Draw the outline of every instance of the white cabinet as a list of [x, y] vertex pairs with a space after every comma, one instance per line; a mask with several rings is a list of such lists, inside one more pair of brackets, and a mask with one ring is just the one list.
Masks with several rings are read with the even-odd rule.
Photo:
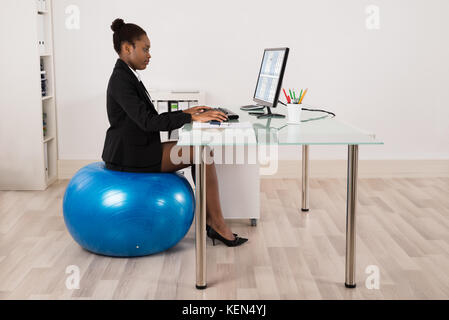
[[[221, 164], [215, 153], [215, 164], [219, 186], [220, 203], [222, 208], [223, 215], [225, 219], [248, 219], [254, 226], [260, 218], [260, 164], [250, 164], [246, 163], [240, 164]], [[185, 176], [191, 185], [193, 189], [195, 188], [190, 169], [183, 170]], [[248, 154], [248, 149], [254, 147], [237, 147], [240, 148], [245, 148], [245, 153]]]
[[[223, 149], [221, 153], [214, 153], [215, 164], [219, 186], [220, 201], [224, 218], [227, 219], [246, 219], [254, 225], [260, 217], [260, 187], [259, 164], [250, 164], [244, 161], [240, 164], [222, 164], [224, 160], [224, 153], [230, 152], [230, 148], [236, 154], [236, 148], [244, 149], [244, 154], [248, 154], [256, 151], [253, 149], [249, 152], [250, 146], [233, 147], [227, 147]], [[150, 93], [159, 113], [166, 112], [171, 106], [168, 102], [178, 101], [178, 108], [183, 105], [187, 107], [187, 102], [190, 102], [189, 108], [193, 105], [207, 105], [205, 98], [205, 94], [200, 92], [193, 93], [153, 92]], [[191, 174], [191, 168], [179, 171], [184, 174], [195, 191], [195, 186]], [[179, 136], [172, 134], [169, 138], [165, 133], [161, 133], [161, 138], [162, 142], [169, 141], [176, 141]]]

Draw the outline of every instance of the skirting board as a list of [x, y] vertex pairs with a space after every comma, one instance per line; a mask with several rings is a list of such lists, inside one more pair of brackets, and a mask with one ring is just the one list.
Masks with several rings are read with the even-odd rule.
[[[361, 178], [418, 178], [441, 177], [449, 177], [449, 160], [359, 160], [359, 165], [358, 176]], [[310, 160], [310, 178], [346, 178], [347, 164], [346, 160]], [[278, 164], [277, 173], [273, 175], [261, 175], [261, 179], [271, 179], [286, 178], [297, 179], [301, 178], [301, 160], [280, 160]], [[101, 161], [102, 160], [58, 160], [59, 171], [59, 179], [69, 179], [81, 168], [89, 163]]]
[[[359, 160], [358, 174], [359, 178], [417, 178], [440, 177], [449, 177], [449, 160]], [[310, 178], [346, 178], [347, 174], [347, 160], [310, 160]], [[302, 165], [301, 160], [280, 160], [276, 175], [266, 176], [261, 176], [262, 179], [278, 178], [291, 178], [296, 179], [301, 178], [302, 172]]]

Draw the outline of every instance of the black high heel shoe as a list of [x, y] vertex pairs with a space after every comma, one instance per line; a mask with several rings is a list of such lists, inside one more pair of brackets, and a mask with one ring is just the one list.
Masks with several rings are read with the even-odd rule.
[[209, 226], [208, 225], [207, 232], [207, 236], [212, 239], [214, 247], [215, 245], [215, 240], [219, 240], [223, 242], [226, 246], [230, 247], [234, 247], [239, 246], [248, 241], [248, 239], [239, 237], [235, 234], [234, 233], [235, 239], [233, 240], [228, 240], [223, 237], [211, 227]]
[[[211, 228], [210, 226], [206, 224], [206, 230], [208, 233]], [[236, 238], [238, 235], [239, 234], [233, 233], [233, 234]]]

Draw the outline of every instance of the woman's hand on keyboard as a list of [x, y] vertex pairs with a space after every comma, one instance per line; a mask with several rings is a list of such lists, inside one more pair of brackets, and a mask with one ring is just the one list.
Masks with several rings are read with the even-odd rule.
[[212, 109], [211, 107], [205, 106], [195, 106], [197, 107], [193, 107], [186, 110], [183, 110], [184, 113], [188, 113], [193, 115], [194, 114], [204, 112]]
[[223, 112], [213, 109], [209, 109], [205, 111], [200, 113], [192, 114], [192, 119], [193, 121], [202, 122], [208, 122], [214, 120], [222, 122], [228, 120], [228, 118]]

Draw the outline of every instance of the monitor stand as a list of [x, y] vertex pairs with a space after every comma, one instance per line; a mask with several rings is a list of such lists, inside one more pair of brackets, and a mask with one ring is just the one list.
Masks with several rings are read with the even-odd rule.
[[268, 113], [266, 114], [258, 115], [257, 117], [258, 119], [271, 118], [284, 118], [287, 116], [279, 114], [275, 114], [271, 112], [271, 108], [269, 107], [268, 107], [267, 108]]

